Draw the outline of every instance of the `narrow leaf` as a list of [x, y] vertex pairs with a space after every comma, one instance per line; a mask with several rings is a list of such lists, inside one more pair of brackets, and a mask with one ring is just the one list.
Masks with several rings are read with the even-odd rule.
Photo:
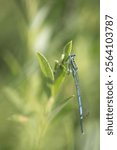
[[65, 56], [64, 57], [64, 61], [66, 61], [72, 50], [72, 41], [71, 41], [67, 43], [63, 50], [63, 52]]
[[73, 95], [71, 96], [66, 99], [60, 104], [59, 105], [59, 106], [54, 109], [51, 113], [49, 117], [49, 121], [52, 121], [64, 107], [68, 104], [69, 100], [72, 100], [70, 99], [74, 97], [74, 95]]
[[52, 70], [49, 63], [45, 57], [39, 52], [37, 52], [37, 56], [38, 60], [41, 70], [46, 77], [53, 81], [54, 79], [53, 71]]
[[54, 91], [54, 95], [58, 95], [56, 94], [58, 93], [61, 86], [65, 78], [66, 73], [63, 71], [62, 71], [56, 80], [55, 80], [53, 88], [54, 88], [53, 91], [54, 89], [53, 93]]

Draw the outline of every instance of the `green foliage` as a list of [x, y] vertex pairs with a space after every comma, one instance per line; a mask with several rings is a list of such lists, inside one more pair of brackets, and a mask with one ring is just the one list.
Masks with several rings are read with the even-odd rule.
[[55, 62], [54, 71], [52, 71], [52, 68], [51, 68], [49, 63], [45, 57], [46, 56], [44, 56], [39, 52], [37, 52], [37, 57], [39, 62], [40, 68], [45, 76], [46, 76], [46, 78], [51, 80], [52, 82], [53, 80], [53, 86], [52, 88], [53, 94], [55, 97], [58, 92], [65, 78], [67, 71], [67, 64], [66, 66], [68, 56], [71, 54], [72, 48], [72, 41], [71, 41], [69, 42], [65, 45], [65, 46], [63, 50], [63, 53], [61, 54], [60, 61], [56, 60]]
[[72, 50], [72, 41], [68, 42], [64, 48], [63, 52], [64, 54], [63, 62], [64, 61], [66, 61]]
[[41, 69], [45, 76], [52, 81], [54, 80], [54, 77], [53, 72], [48, 61], [47, 60], [41, 53], [37, 52], [37, 56], [39, 63]]
[[67, 72], [67, 66], [66, 62], [67, 64], [67, 59], [70, 54], [72, 50], [72, 41], [68, 42], [65, 46], [63, 50], [63, 54], [62, 52], [59, 62], [57, 59], [55, 62], [54, 73], [55, 77], [54, 88], [54, 93], [56, 94], [59, 89], [60, 89], [61, 85], [61, 82], [62, 84], [64, 80]]
[[60, 113], [62, 109], [66, 106], [69, 101], [69, 99], [70, 101], [72, 97], [73, 99], [74, 95], [73, 95], [71, 96], [66, 99], [60, 104], [58, 104], [58, 106], [52, 110], [51, 114], [49, 116], [49, 120], [52, 121], [58, 114], [59, 113]]

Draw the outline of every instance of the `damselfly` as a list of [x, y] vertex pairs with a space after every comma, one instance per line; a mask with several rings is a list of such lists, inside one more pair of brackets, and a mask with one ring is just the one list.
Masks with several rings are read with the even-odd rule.
[[80, 121], [81, 131], [83, 134], [83, 110], [81, 98], [79, 85], [78, 80], [78, 67], [76, 63], [75, 62], [74, 58], [76, 55], [75, 54], [71, 54], [70, 56], [69, 54], [67, 61], [68, 59], [68, 69], [71, 73], [72, 71], [72, 73], [74, 80], [76, 88], [77, 98], [79, 107]]

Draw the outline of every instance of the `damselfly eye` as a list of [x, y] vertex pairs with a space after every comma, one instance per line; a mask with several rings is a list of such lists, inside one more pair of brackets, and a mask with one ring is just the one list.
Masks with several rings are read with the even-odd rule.
[[77, 56], [75, 54], [71, 54], [71, 57], [75, 58], [73, 57]]

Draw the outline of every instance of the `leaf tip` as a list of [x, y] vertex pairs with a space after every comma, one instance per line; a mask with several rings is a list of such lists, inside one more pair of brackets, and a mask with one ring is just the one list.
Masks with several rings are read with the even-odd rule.
[[67, 43], [71, 44], [74, 43], [72, 41], [72, 40]]

